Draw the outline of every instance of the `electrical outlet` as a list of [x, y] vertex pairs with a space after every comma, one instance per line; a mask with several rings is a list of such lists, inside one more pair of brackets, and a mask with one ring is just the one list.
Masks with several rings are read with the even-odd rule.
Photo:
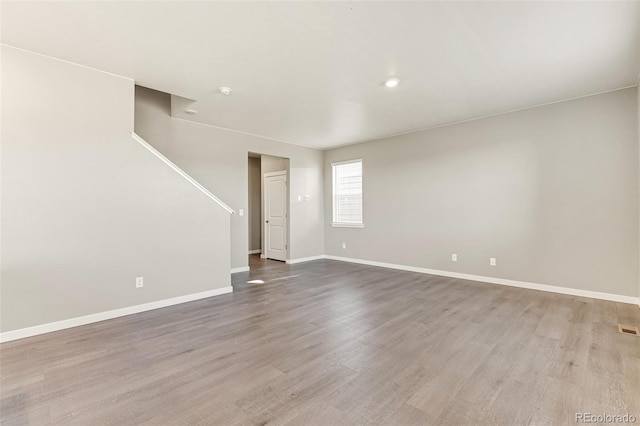
[[455, 262], [457, 262], [458, 259], [457, 254], [452, 254], [451, 256], [451, 260]]
[[242, 216], [240, 217], [244, 216], [244, 211], [243, 209], [239, 209], [238, 214], [239, 212], [239, 216]]
[[497, 265], [496, 258], [490, 258], [489, 261], [490, 266], [495, 266]]
[[136, 288], [142, 288], [144, 285], [143, 277], [136, 277]]
[[347, 244], [343, 242], [342, 244], [342, 248], [345, 249], [347, 248]]

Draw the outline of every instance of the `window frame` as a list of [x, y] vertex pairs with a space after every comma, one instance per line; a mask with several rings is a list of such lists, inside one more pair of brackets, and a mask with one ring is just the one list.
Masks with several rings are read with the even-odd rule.
[[[331, 227], [357, 228], [363, 228], [364, 226], [364, 169], [363, 160], [360, 158], [356, 159], [334, 162], [331, 163], [332, 175], [332, 218]], [[361, 209], [362, 213], [361, 218], [361, 222], [340, 222], [336, 221], [337, 217], [336, 188], [337, 181], [336, 176], [337, 166], [352, 164], [355, 163], [360, 163], [361, 171]]]

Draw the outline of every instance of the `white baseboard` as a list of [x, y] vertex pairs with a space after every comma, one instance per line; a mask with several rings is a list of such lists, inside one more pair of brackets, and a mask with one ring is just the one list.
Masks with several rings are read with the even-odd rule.
[[288, 264], [294, 264], [311, 261], [323, 259], [327, 258], [326, 257], [325, 255], [316, 255], [318, 256], [314, 256], [302, 258], [292, 259], [286, 260], [287, 265]]
[[250, 271], [250, 267], [248, 266], [245, 266], [241, 267], [231, 268], [230, 273], [232, 274], [242, 272], [246, 272]]
[[416, 267], [351, 258], [329, 255], [325, 255], [324, 258], [334, 260], [388, 268], [420, 273], [456, 278], [475, 281], [496, 284], [516, 287], [549, 292], [571, 295], [617, 302], [633, 304], [640, 306], [640, 298], [636, 297], [585, 290], [541, 284], [498, 278], [482, 276]]
[[261, 258], [266, 259], [266, 255], [265, 254], [261, 254], [260, 257]]
[[249, 250], [248, 253], [249, 255], [254, 254], [259, 254], [263, 251], [261, 249], [258, 249], [254, 250]]
[[41, 325], [0, 333], [0, 342], [6, 342], [47, 333], [89, 324], [111, 319], [179, 304], [233, 292], [233, 287], [230, 286], [206, 291], [138, 305], [102, 312]]

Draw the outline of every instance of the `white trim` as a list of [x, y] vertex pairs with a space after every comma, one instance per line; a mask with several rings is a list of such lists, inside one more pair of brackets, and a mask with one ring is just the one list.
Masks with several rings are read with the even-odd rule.
[[294, 264], [323, 259], [327, 258], [326, 257], [325, 255], [316, 255], [318, 256], [313, 256], [302, 258], [292, 259], [286, 260], [287, 265], [288, 264]]
[[435, 275], [468, 280], [523, 288], [548, 292], [564, 294], [603, 300], [640, 305], [640, 298], [636, 297], [585, 290], [519, 281], [506, 279], [482, 276], [424, 268], [395, 264], [343, 257], [329, 255], [325, 255], [326, 259], [367, 265]]
[[134, 132], [131, 132], [132, 138], [175, 171], [181, 176], [218, 204], [229, 213], [233, 214], [236, 212], [222, 201], [180, 168], [158, 151], [147, 142]]
[[[332, 222], [330, 226], [335, 227], [364, 228], [363, 220], [364, 212], [364, 164], [362, 158], [357, 159], [346, 160], [331, 163], [332, 181]], [[339, 166], [351, 164], [355, 164], [360, 162], [361, 172], [361, 223], [352, 223], [336, 222], [337, 214], [336, 191], [336, 175], [337, 167]]]
[[6, 332], [0, 333], [0, 342], [6, 342], [52, 332], [80, 326], [125, 316], [184, 303], [229, 293], [233, 292], [233, 286], [229, 286], [220, 288], [192, 294], [147, 303], [98, 313], [30, 327]]
[[262, 254], [261, 253], [260, 258], [265, 259], [266, 259], [266, 254]]
[[249, 255], [254, 254], [259, 254], [263, 251], [261, 249], [258, 249], [254, 250], [249, 250], [248, 253]]
[[250, 267], [248, 266], [245, 266], [241, 267], [231, 268], [231, 269], [230, 273], [233, 274], [235, 273], [246, 272], [250, 271]]

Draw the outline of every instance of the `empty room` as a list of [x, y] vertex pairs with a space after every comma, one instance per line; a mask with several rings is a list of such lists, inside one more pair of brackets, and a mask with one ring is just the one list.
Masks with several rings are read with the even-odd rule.
[[5, 425], [454, 425], [640, 424], [640, 1], [1, 1], [0, 6], [0, 266], [0, 424]]

